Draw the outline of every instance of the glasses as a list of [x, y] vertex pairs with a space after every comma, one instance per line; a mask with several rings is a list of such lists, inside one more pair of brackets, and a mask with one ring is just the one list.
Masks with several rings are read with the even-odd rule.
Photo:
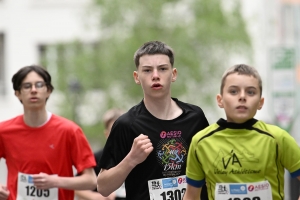
[[29, 92], [32, 88], [33, 85], [34, 85], [36, 90], [40, 90], [44, 88], [45, 85], [46, 87], [46, 83], [44, 82], [40, 82], [42, 81], [38, 82], [37, 82], [33, 84], [32, 83], [23, 83], [20, 88], [21, 88], [21, 90], [25, 92]]

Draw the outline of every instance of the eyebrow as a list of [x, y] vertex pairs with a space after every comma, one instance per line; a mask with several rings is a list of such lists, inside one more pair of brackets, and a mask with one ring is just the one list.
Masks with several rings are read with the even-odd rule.
[[[146, 65], [141, 66], [139, 67], [143, 67], [154, 68], [154, 66]], [[164, 67], [169, 65], [167, 64], [162, 64], [160, 65], [156, 66], [158, 67]]]
[[41, 82], [46, 82], [42, 80], [41, 81], [31, 82], [24, 82], [21, 84], [28, 84], [28, 83], [32, 84], [33, 82], [33, 84]]
[[[253, 86], [248, 86], [245, 88], [250, 89], [248, 88], [253, 89], [259, 89], [257, 87]], [[236, 85], [232, 85], [227, 88], [235, 87], [233, 88], [239, 88], [241, 87]]]

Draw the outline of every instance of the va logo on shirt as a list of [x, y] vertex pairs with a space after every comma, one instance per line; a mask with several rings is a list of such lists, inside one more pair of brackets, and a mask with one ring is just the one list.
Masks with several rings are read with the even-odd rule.
[[261, 170], [244, 168], [246, 167], [243, 165], [250, 166], [245, 164], [250, 163], [257, 163], [260, 161], [253, 154], [245, 150], [241, 151], [237, 151], [233, 149], [228, 153], [223, 153], [225, 152], [221, 149], [220, 149], [216, 158], [213, 164], [215, 168], [214, 173], [217, 174], [221, 174], [225, 175], [230, 174], [253, 174], [260, 173]]
[[248, 152], [245, 150], [241, 152], [236, 151], [232, 149], [228, 154], [225, 154], [222, 149], [220, 149], [217, 158], [215, 159], [214, 166], [215, 167], [220, 167], [219, 165], [221, 164], [223, 168], [223, 169], [227, 169], [229, 165], [238, 165], [239, 167], [243, 167], [242, 163], [243, 164], [245, 162], [253, 162], [258, 163], [259, 161], [258, 159], [254, 157], [254, 155], [249, 152]]

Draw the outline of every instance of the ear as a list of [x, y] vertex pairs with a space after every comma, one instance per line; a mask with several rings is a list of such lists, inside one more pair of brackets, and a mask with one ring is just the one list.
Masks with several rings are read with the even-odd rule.
[[20, 91], [15, 91], [15, 95], [20, 101], [21, 99], [20, 95], [21, 97], [21, 95]]
[[134, 79], [136, 84], [140, 85], [140, 83], [138, 73], [137, 71], [134, 71], [133, 74]]
[[263, 108], [264, 102], [264, 98], [262, 97], [259, 102], [258, 108], [256, 109], [261, 110], [262, 106]]
[[220, 108], [224, 108], [223, 103], [223, 99], [221, 94], [218, 94], [216, 97], [217, 103]]
[[178, 69], [174, 68], [172, 70], [172, 82], [175, 82], [177, 78], [177, 70]]
[[49, 98], [52, 92], [52, 90], [48, 90], [47, 88], [47, 94], [48, 94], [47, 98]]

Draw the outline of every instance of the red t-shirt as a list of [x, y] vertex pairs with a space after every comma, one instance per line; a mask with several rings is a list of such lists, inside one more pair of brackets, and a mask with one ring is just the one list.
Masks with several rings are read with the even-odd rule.
[[[21, 172], [27, 174], [37, 174], [41, 172], [49, 174], [56, 174], [63, 177], [73, 177], [73, 170], [72, 165], [76, 168], [78, 173], [82, 172], [84, 169], [93, 167], [96, 165], [94, 155], [86, 138], [80, 127], [73, 122], [57, 115], [52, 115], [49, 121], [41, 127], [33, 128], [26, 125], [23, 120], [23, 114], [12, 119], [0, 123], [0, 158], [5, 158], [8, 170], [7, 188], [10, 191], [9, 200], [16, 200], [18, 172]], [[64, 200], [74, 200], [74, 191], [72, 190], [59, 189], [59, 199]]]

